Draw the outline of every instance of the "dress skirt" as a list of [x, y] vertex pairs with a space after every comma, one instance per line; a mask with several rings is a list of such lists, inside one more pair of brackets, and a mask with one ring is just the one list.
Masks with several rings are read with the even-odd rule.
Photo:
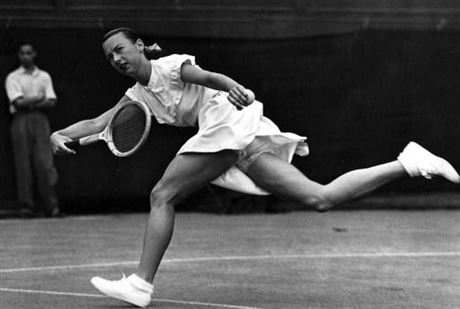
[[[305, 142], [306, 137], [281, 131], [271, 120], [263, 116], [263, 104], [257, 101], [240, 111], [228, 101], [226, 92], [220, 92], [203, 104], [198, 113], [199, 131], [181, 147], [177, 154], [190, 153], [211, 153], [226, 150], [234, 150], [238, 152], [240, 159], [258, 153], [269, 152], [290, 163], [294, 154], [304, 156], [308, 155], [308, 146]], [[211, 183], [225, 188], [249, 194], [264, 195], [271, 194], [258, 186], [239, 168], [236, 164]]]

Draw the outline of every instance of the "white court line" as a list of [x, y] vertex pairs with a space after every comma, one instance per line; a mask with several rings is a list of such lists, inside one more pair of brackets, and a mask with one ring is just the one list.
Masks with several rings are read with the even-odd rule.
[[39, 290], [22, 289], [4, 288], [0, 288], [0, 292], [14, 292], [18, 293], [35, 294], [59, 295], [66, 296], [73, 296], [86, 297], [103, 298], [107, 296], [95, 294], [82, 293], [62, 292], [55, 291]]
[[[388, 252], [366, 253], [347, 253], [305, 254], [283, 255], [266, 255], [244, 256], [201, 257], [191, 258], [175, 258], [162, 260], [162, 263], [181, 263], [223, 261], [254, 260], [281, 259], [330, 259], [353, 258], [412, 258], [435, 257], [460, 257], [460, 251], [454, 252]], [[72, 265], [48, 266], [19, 268], [0, 269], [0, 273], [8, 273], [34, 271], [63, 270], [86, 268], [94, 268], [118, 266], [123, 266], [136, 265], [139, 261], [127, 261], [123, 262], [99, 263]]]
[[[88, 297], [93, 298], [106, 298], [106, 296], [97, 294], [82, 293], [64, 292], [53, 291], [41, 290], [19, 289], [4, 288], [0, 288], [0, 292], [13, 292], [17, 293], [38, 294], [52, 295], [67, 296]], [[203, 302], [193, 301], [185, 301], [157, 298], [153, 298], [152, 302], [170, 303], [186, 305], [196, 305], [200, 306], [213, 307], [233, 309], [260, 309], [262, 308], [242, 306], [223, 304]]]

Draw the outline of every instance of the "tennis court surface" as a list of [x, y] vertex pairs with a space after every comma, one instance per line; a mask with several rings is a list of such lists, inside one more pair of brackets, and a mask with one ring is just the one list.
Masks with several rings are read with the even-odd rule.
[[[455, 210], [380, 210], [360, 211], [334, 211], [324, 214], [309, 212], [296, 212], [272, 215], [222, 215], [181, 213], [177, 214], [175, 235], [155, 281], [155, 297], [149, 308], [409, 308], [460, 308], [460, 212]], [[141, 248], [143, 231], [147, 213], [92, 216], [71, 216], [60, 219], [0, 219], [0, 309], [28, 308], [130, 308], [126, 304], [99, 295], [88, 282], [92, 275], [98, 275], [111, 279], [119, 279], [123, 273], [130, 274], [135, 268]]]

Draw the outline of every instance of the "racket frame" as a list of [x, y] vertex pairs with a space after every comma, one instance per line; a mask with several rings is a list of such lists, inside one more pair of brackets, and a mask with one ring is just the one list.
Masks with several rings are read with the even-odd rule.
[[[79, 146], [83, 146], [92, 144], [99, 141], [105, 141], [109, 149], [115, 156], [122, 157], [126, 157], [131, 155], [137, 151], [146, 141], [150, 131], [151, 125], [151, 112], [149, 108], [145, 103], [137, 101], [127, 101], [119, 104], [110, 119], [108, 124], [102, 132], [85, 137], [79, 139], [66, 144], [70, 146], [72, 145]], [[120, 111], [120, 110], [129, 105], [135, 105], [144, 111], [145, 119], [145, 126], [143, 135], [137, 144], [131, 150], [124, 152], [120, 151], [115, 145], [113, 141], [113, 132], [112, 134], [113, 123], [116, 116]]]
[[[119, 157], [126, 157], [131, 155], [137, 151], [146, 141], [150, 131], [151, 125], [151, 114], [150, 110], [146, 104], [142, 102], [136, 101], [127, 101], [120, 104], [118, 108], [115, 110], [113, 115], [110, 120], [110, 121], [105, 130], [99, 133], [99, 139], [106, 141], [108, 147], [111, 152], [115, 155]], [[128, 105], [137, 105], [140, 109], [144, 111], [145, 121], [145, 126], [143, 135], [136, 145], [131, 150], [124, 152], [119, 151], [115, 145], [113, 141], [113, 133], [112, 135], [113, 122], [116, 116], [120, 110]]]

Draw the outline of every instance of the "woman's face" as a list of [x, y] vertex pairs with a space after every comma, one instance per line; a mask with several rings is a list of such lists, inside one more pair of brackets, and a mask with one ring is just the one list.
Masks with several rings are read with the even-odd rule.
[[115, 69], [119, 72], [125, 75], [132, 76], [137, 72], [142, 62], [142, 57], [145, 57], [143, 53], [144, 43], [140, 40], [138, 40], [134, 43], [130, 40], [122, 33], [118, 33], [105, 40], [102, 45], [104, 53], [106, 58]]

